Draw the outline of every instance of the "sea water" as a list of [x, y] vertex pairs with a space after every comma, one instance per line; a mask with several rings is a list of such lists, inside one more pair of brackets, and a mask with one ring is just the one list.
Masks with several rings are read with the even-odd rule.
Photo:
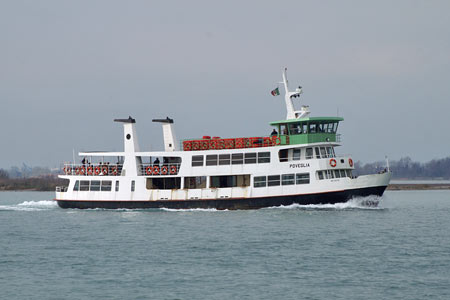
[[190, 210], [62, 210], [52, 200], [54, 193], [24, 192], [0, 192], [0, 299], [450, 299], [450, 191], [387, 191], [378, 208], [363, 206], [364, 199], [357, 199], [344, 204], [284, 207], [242, 211]]

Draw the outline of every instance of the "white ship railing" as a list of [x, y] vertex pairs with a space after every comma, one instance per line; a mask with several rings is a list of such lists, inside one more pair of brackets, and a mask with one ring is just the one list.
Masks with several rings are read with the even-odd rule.
[[179, 172], [180, 167], [181, 163], [171, 163], [155, 164], [149, 163], [147, 164], [140, 164], [139, 167], [139, 175], [142, 176], [157, 176], [164, 175], [162, 176], [169, 175], [177, 175]]
[[123, 168], [123, 164], [104, 164], [101, 163], [97, 164], [64, 164], [62, 168], [63, 174], [67, 175], [84, 176], [120, 176]]

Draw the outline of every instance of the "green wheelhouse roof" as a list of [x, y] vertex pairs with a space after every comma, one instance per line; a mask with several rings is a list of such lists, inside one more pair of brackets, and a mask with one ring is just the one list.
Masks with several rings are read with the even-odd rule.
[[307, 117], [305, 118], [295, 119], [283, 120], [271, 122], [270, 125], [274, 126], [276, 125], [290, 123], [295, 123], [318, 122], [337, 122], [342, 121], [345, 119], [341, 117]]

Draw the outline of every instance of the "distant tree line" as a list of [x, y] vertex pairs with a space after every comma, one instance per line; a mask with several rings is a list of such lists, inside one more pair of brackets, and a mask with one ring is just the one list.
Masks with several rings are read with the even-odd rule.
[[[390, 169], [392, 170], [394, 178], [417, 179], [450, 179], [450, 157], [439, 159], [435, 159], [425, 163], [415, 162], [408, 156], [397, 161], [389, 161]], [[386, 167], [386, 162], [382, 161], [364, 164], [359, 161], [355, 163], [355, 171], [356, 175], [370, 174], [378, 172], [382, 170]]]
[[41, 177], [56, 176], [60, 173], [60, 169], [52, 169], [52, 170], [47, 167], [31, 167], [24, 164], [20, 167], [14, 166], [7, 170], [0, 168], [0, 178], [12, 178], [10, 179], [20, 178]]

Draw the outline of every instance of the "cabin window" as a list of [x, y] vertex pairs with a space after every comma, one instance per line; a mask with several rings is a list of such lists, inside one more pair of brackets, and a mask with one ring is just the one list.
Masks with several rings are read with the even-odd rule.
[[238, 187], [242, 187], [249, 186], [250, 184], [250, 175], [233, 175], [231, 176], [211, 176], [210, 179], [210, 187], [213, 188], [221, 188]]
[[345, 170], [340, 170], [340, 177], [342, 178], [346, 177], [346, 173]]
[[115, 184], [115, 191], [118, 192], [119, 190], [119, 181], [116, 181]]
[[131, 182], [131, 192], [134, 192], [135, 190], [135, 182], [133, 179]]
[[206, 176], [200, 176], [196, 177], [185, 177], [184, 180], [184, 188], [187, 189], [197, 189], [206, 188], [206, 184], [207, 178]]
[[325, 147], [320, 147], [320, 149], [321, 157], [324, 158], [328, 157]]
[[329, 170], [327, 171], [330, 179], [334, 179], [335, 177], [334, 176], [334, 172], [331, 170]]
[[258, 163], [270, 163], [270, 152], [259, 152], [258, 155]]
[[82, 181], [84, 180], [80, 181], [80, 191], [89, 191], [89, 187], [90, 183], [89, 181]]
[[306, 152], [305, 157], [307, 159], [312, 159], [313, 157], [313, 148], [306, 148]]
[[219, 157], [219, 165], [230, 165], [230, 154], [220, 154]]
[[312, 133], [316, 133], [316, 124], [314, 123], [310, 123], [309, 126], [309, 131], [307, 132]]
[[310, 182], [310, 174], [308, 173], [297, 173], [296, 176], [296, 184], [309, 184]]
[[279, 151], [279, 161], [282, 162], [287, 162], [288, 160], [288, 149], [284, 149]]
[[268, 176], [268, 186], [279, 186], [280, 184], [280, 175], [272, 175]]
[[180, 189], [181, 187], [181, 178], [179, 177], [169, 177], [167, 178], [147, 178], [146, 184], [146, 188], [150, 190], [151, 189], [163, 190]]
[[197, 156], [192, 156], [192, 164], [193, 168], [195, 166], [203, 166], [203, 155], [199, 155]]
[[90, 187], [90, 191], [100, 191], [100, 181], [91, 181]]
[[266, 187], [267, 183], [267, 177], [265, 176], [257, 176], [255, 177], [254, 178], [254, 187]]
[[320, 159], [320, 151], [318, 147], [313, 148], [315, 149], [316, 158], [319, 159]]
[[254, 164], [256, 163], [257, 155], [256, 153], [245, 153], [245, 164]]
[[301, 154], [301, 148], [297, 148], [293, 149], [293, 160], [300, 160]]
[[329, 158], [330, 157], [335, 157], [334, 151], [333, 147], [327, 147], [326, 150]]
[[352, 178], [353, 176], [352, 175], [352, 171], [350, 170], [346, 170], [347, 174], [347, 178], [348, 177]]
[[340, 174], [339, 170], [334, 170], [334, 174], [335, 178], [340, 178]]
[[78, 191], [79, 189], [79, 180], [77, 180], [74, 185], [73, 190], [74, 191]]
[[217, 165], [218, 163], [218, 156], [216, 155], [207, 155], [206, 158], [206, 166], [210, 166]]
[[243, 164], [243, 154], [241, 153], [235, 153], [237, 154], [232, 154], [232, 159], [231, 161], [232, 165], [241, 164]]
[[294, 185], [295, 183], [295, 174], [283, 174], [282, 177], [282, 185]]
[[323, 180], [324, 179], [323, 172], [321, 171], [316, 172], [318, 173], [318, 178], [319, 180]]
[[102, 181], [101, 184], [101, 191], [111, 191], [112, 181]]

